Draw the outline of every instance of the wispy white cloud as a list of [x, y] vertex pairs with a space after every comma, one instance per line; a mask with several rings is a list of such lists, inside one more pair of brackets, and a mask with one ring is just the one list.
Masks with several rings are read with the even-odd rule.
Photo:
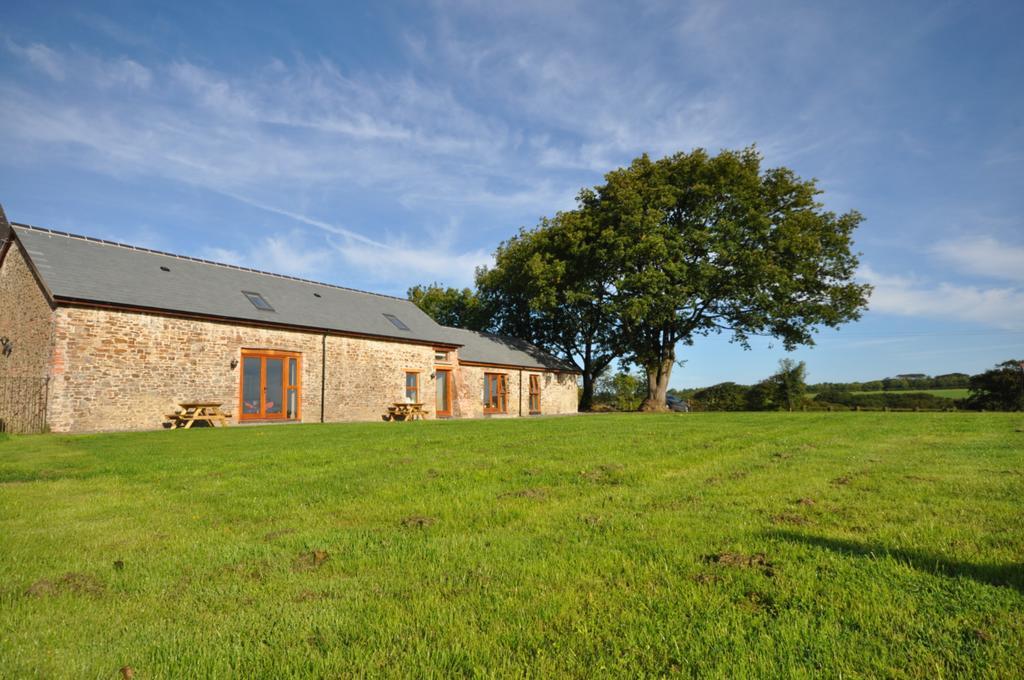
[[[842, 14], [806, 6], [766, 10], [701, 0], [681, 3], [650, 0], [635, 7], [535, 0], [498, 6], [474, 1], [437, 0], [432, 20], [399, 31], [408, 61], [403, 65], [366, 72], [322, 58], [268, 58], [244, 71], [228, 71], [203, 58], [149, 61], [139, 56], [109, 58], [54, 44], [6, 42], [9, 54], [53, 79], [48, 88], [29, 86], [14, 76], [0, 75], [0, 151], [21, 163], [70, 164], [120, 177], [162, 178], [223, 195], [281, 218], [286, 227], [313, 227], [318, 231], [303, 248], [326, 248], [343, 264], [378, 278], [401, 270], [466, 284], [496, 240], [527, 220], [569, 207], [580, 186], [598, 181], [601, 174], [645, 151], [657, 155], [703, 146], [714, 150], [757, 142], [772, 164], [827, 148], [834, 159], [873, 136], [871, 112], [847, 107], [862, 92], [871, 90], [894, 61], [894, 53], [933, 29], [935, 16], [924, 17], [920, 31], [896, 47], [880, 39], [834, 51], [846, 28]], [[408, 219], [380, 219], [371, 229], [345, 213], [343, 197], [365, 194], [387, 203], [388, 215], [409, 215]], [[911, 292], [921, 295], [937, 287], [915, 281], [891, 282], [879, 305], [908, 306]], [[133, 42], [118, 24], [82, 14], [78, 20], [128, 46]], [[476, 218], [465, 221], [459, 238], [437, 240], [432, 228], [452, 215]], [[284, 253], [280, 262], [315, 270], [321, 260]], [[478, 232], [490, 228], [495, 237], [482, 247]], [[904, 137], [904, 145], [926, 153], [918, 140]], [[225, 256], [256, 257], [255, 252], [227, 250]]]
[[491, 262], [492, 258], [485, 249], [476, 249], [466, 252], [458, 252], [442, 246], [419, 247], [410, 243], [397, 243], [384, 247], [376, 247], [358, 242], [343, 242], [333, 241], [333, 247], [346, 265], [360, 268], [378, 281], [394, 281], [401, 277], [418, 282], [440, 281], [453, 286], [472, 286], [474, 279], [475, 268]]
[[859, 274], [862, 279], [875, 287], [869, 303], [871, 311], [910, 317], [920, 317], [958, 322], [966, 322], [1010, 330], [1024, 330], [1024, 290], [1012, 287], [984, 287], [960, 284], [943, 281], [935, 283], [909, 277], [883, 274], [866, 265], [861, 267]]
[[292, 230], [280, 235], [257, 238], [243, 250], [214, 247], [207, 247], [202, 250], [201, 257], [223, 263], [249, 267], [277, 273], [303, 277], [314, 277], [324, 272], [331, 263], [331, 253], [324, 248], [322, 243], [310, 243], [307, 235], [300, 230]]
[[102, 15], [83, 11], [75, 11], [72, 16], [83, 25], [99, 33], [105, 37], [112, 39], [121, 44], [131, 47], [149, 46], [153, 43], [148, 36], [142, 32], [122, 25]]
[[107, 89], [119, 86], [148, 87], [151, 80], [151, 72], [136, 61], [125, 57], [105, 60], [86, 53], [65, 53], [40, 43], [21, 45], [7, 37], [5, 44], [9, 52], [56, 81], [62, 82], [66, 80], [69, 74], [77, 78], [84, 78], [89, 85], [103, 89]]
[[[247, 75], [230, 77], [182, 60], [149, 68], [129, 59], [101, 60], [94, 57], [67, 59], [54, 49], [40, 45], [38, 50], [17, 52], [24, 60], [45, 58], [55, 72], [59, 65], [83, 91], [70, 98], [61, 90], [49, 96], [0, 79], [0, 86], [10, 104], [0, 139], [11, 145], [35, 144], [38, 158], [63, 153], [69, 146], [89, 154], [80, 161], [91, 169], [159, 176], [216, 190], [265, 194], [269, 185], [277, 194], [287, 187], [332, 186], [384, 187], [401, 201], [464, 204], [469, 196], [479, 207], [519, 205], [517, 194], [545, 199], [551, 195], [549, 180], [532, 177], [511, 150], [520, 140], [503, 123], [464, 106], [448, 89], [426, 86], [413, 77], [347, 76], [329, 61], [285, 63], [275, 60]], [[121, 91], [95, 102], [95, 89], [119, 87]], [[493, 185], [516, 182], [521, 191], [493, 191]], [[574, 190], [568, 182], [559, 194], [571, 196]]]
[[63, 81], [65, 77], [65, 70], [64, 59], [58, 52], [43, 44], [37, 43], [24, 46], [18, 44], [8, 38], [5, 42], [8, 51], [21, 58], [32, 66], [55, 80]]
[[997, 278], [1015, 282], [1024, 282], [1024, 246], [1000, 241], [990, 236], [966, 236], [960, 238], [940, 241], [931, 248], [931, 252], [960, 271], [971, 274], [988, 278]]
[[491, 262], [490, 256], [482, 249], [454, 253], [450, 243], [442, 242], [425, 248], [402, 242], [384, 244], [365, 239], [338, 238], [329, 234], [310, 234], [295, 228], [282, 235], [258, 237], [243, 248], [205, 247], [199, 253], [200, 257], [218, 262], [308, 278], [321, 278], [333, 268], [345, 270], [358, 269], [364, 280], [393, 284], [397, 281], [444, 281], [449, 285], [472, 286], [475, 268]]

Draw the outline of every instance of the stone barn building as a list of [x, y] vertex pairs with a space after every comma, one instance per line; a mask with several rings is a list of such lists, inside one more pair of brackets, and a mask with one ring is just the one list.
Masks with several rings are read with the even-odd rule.
[[390, 405], [403, 402], [421, 403], [429, 418], [508, 417], [577, 412], [577, 371], [521, 340], [441, 326], [407, 300], [105, 241], [6, 221], [0, 209], [0, 418], [7, 430], [71, 432], [156, 429], [167, 426], [167, 416], [183, 401], [221, 402], [234, 423], [380, 421]]

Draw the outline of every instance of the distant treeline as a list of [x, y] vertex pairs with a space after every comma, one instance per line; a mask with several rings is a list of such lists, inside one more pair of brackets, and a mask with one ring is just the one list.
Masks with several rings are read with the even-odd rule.
[[827, 382], [807, 385], [808, 392], [819, 393], [829, 391], [859, 392], [864, 391], [927, 390], [934, 389], [965, 388], [969, 387], [970, 375], [965, 373], [950, 373], [932, 377], [926, 376], [917, 377], [901, 376], [863, 382], [835, 383]]
[[[850, 410], [857, 409], [878, 410], [885, 409], [908, 410], [945, 410], [963, 407], [962, 401], [922, 392], [878, 392], [857, 394], [846, 389], [829, 389], [819, 392], [812, 397], [804, 395], [798, 403], [797, 410]], [[676, 394], [681, 398], [686, 399], [692, 411], [747, 411], [784, 410], [781, 404], [770, 398], [771, 393], [763, 383], [750, 386], [728, 382], [708, 387]]]
[[[744, 385], [727, 382], [703, 388], [669, 391], [676, 397], [687, 402], [692, 411], [820, 410], [879, 409], [913, 410], [1024, 410], [1024, 361], [1013, 359], [999, 364], [992, 369], [973, 376], [963, 373], [951, 373], [933, 377], [910, 375], [865, 382], [802, 384], [802, 370], [788, 374], [783, 371], [755, 385]], [[970, 394], [964, 399], [954, 399], [924, 392], [928, 390], [967, 388]], [[780, 381], [787, 375], [785, 400], [778, 397]]]

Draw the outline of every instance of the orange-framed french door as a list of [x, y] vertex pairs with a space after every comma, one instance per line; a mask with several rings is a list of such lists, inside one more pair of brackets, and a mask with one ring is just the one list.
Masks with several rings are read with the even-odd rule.
[[297, 353], [263, 350], [242, 350], [239, 416], [241, 420], [298, 420], [301, 415], [301, 355]]
[[492, 373], [485, 373], [484, 378], [484, 413], [507, 413], [507, 395], [508, 391], [506, 374]]
[[541, 399], [540, 376], [533, 374], [529, 374], [529, 410], [530, 414], [541, 414]]
[[438, 417], [451, 417], [452, 413], [452, 378], [450, 369], [435, 369], [436, 383], [436, 394], [435, 415]]

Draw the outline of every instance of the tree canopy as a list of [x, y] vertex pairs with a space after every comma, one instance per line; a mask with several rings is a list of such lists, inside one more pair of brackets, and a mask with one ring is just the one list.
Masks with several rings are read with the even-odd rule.
[[653, 161], [644, 154], [629, 166], [607, 173], [605, 184], [580, 193], [580, 211], [587, 214], [593, 237], [599, 242], [603, 260], [612, 273], [610, 280], [612, 314], [616, 320], [616, 342], [625, 359], [646, 369], [649, 386], [645, 409], [662, 409], [678, 344], [690, 345], [699, 336], [725, 332], [745, 348], [754, 334], [775, 337], [788, 349], [813, 344], [813, 333], [821, 326], [834, 327], [859, 317], [871, 288], [853, 281], [859, 258], [852, 251], [852, 234], [863, 218], [856, 211], [839, 215], [823, 210], [814, 180], [801, 180], [788, 168], [761, 169], [761, 155], [752, 147], [741, 151], [723, 151], [714, 157], [701, 149]]
[[711, 155], [701, 149], [652, 161], [646, 154], [605, 176], [605, 183], [579, 193], [576, 209], [542, 219], [535, 229], [524, 229], [497, 247], [494, 266], [477, 270], [477, 292], [432, 286], [410, 288], [409, 297], [441, 323], [500, 332], [528, 340], [578, 367], [584, 379], [580, 410], [589, 409], [596, 378], [614, 361], [643, 368], [647, 377], [646, 410], [663, 409], [677, 345], [690, 345], [700, 336], [725, 332], [745, 349], [756, 334], [776, 338], [788, 349], [813, 344], [814, 332], [859, 318], [871, 288], [854, 280], [859, 257], [852, 251], [852, 234], [863, 219], [855, 210], [841, 215], [823, 210], [815, 180], [803, 180], [786, 168], [761, 169], [761, 155], [753, 147]]
[[497, 248], [493, 267], [480, 269], [477, 278], [478, 295], [483, 304], [494, 312], [493, 322], [499, 332], [525, 339], [571, 363], [582, 372], [583, 384], [579, 409], [590, 410], [596, 379], [619, 354], [616, 344], [618, 325], [611, 302], [614, 292], [606, 245], [589, 220], [590, 215], [582, 211], [569, 211], [544, 220], [534, 230], [523, 230]]
[[407, 293], [409, 299], [440, 324], [480, 331], [489, 330], [492, 324], [491, 313], [481, 302], [474, 291], [468, 288], [459, 289], [451, 287], [442, 287], [438, 282], [426, 286], [416, 285], [409, 289]]
[[968, 408], [983, 410], [1000, 410], [1011, 411], [1024, 410], [1024, 361], [1015, 359], [1000, 363], [995, 368], [971, 377], [969, 383], [970, 394], [966, 402]]

